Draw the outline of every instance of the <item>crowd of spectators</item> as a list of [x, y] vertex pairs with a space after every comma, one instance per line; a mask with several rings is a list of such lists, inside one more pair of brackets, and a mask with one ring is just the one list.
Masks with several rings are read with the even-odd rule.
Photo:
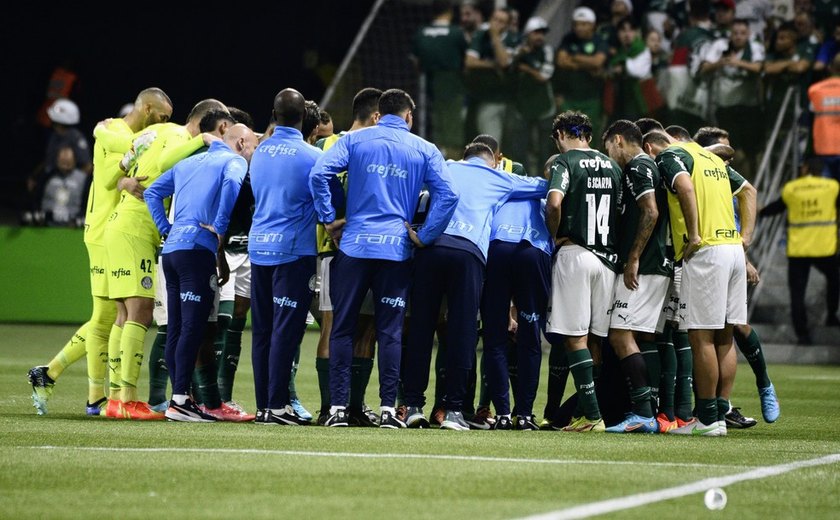
[[419, 70], [426, 74], [429, 105], [429, 138], [452, 156], [463, 147], [464, 138], [485, 132], [498, 137], [505, 154], [525, 163], [529, 173], [537, 174], [551, 144], [546, 130], [554, 113], [573, 108], [587, 113], [595, 124], [595, 145], [599, 145], [600, 131], [616, 119], [649, 116], [693, 130], [712, 124], [728, 129], [737, 152], [739, 168], [750, 179], [789, 86], [799, 87], [797, 101], [806, 113], [800, 123], [810, 129], [808, 86], [827, 77], [840, 43], [840, 2], [828, 0], [580, 0], [572, 12], [572, 29], [560, 37], [558, 49], [547, 43], [546, 35], [557, 29], [535, 16], [522, 23], [516, 9], [495, 9], [482, 12], [482, 4], [467, 0], [457, 3], [436, 0], [434, 20], [417, 31], [413, 51]]

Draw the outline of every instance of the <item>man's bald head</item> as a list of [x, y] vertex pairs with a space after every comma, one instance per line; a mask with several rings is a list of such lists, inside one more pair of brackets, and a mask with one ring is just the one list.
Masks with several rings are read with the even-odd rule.
[[150, 125], [169, 121], [173, 111], [173, 105], [171, 100], [167, 94], [159, 88], [155, 87], [151, 87], [143, 90], [139, 93], [135, 100], [133, 109], [124, 119], [134, 131], [138, 131]]
[[275, 96], [274, 100], [273, 115], [278, 125], [297, 128], [300, 128], [305, 112], [305, 97], [298, 91], [291, 88], [287, 88], [282, 90]]
[[249, 162], [259, 142], [255, 133], [245, 125], [241, 123], [237, 123], [229, 128], [223, 137], [223, 141], [236, 153], [244, 158]]
[[170, 112], [173, 107], [173, 103], [167, 94], [161, 89], [156, 87], [152, 87], [143, 90], [139, 93], [135, 101], [135, 108], [136, 108], [145, 104], [150, 104], [160, 106], [167, 106], [170, 108]]

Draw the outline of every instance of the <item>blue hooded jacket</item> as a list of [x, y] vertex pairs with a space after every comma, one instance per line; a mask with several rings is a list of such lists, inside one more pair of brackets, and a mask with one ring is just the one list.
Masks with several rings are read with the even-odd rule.
[[339, 245], [340, 251], [351, 257], [401, 261], [409, 259], [413, 250], [404, 222], [411, 222], [416, 209], [420, 190], [425, 185], [431, 193], [431, 205], [425, 224], [417, 235], [424, 244], [430, 244], [442, 233], [459, 200], [442, 154], [434, 145], [411, 133], [406, 121], [394, 115], [384, 115], [376, 126], [362, 129], [349, 133], [337, 141], [317, 162], [310, 173], [310, 186], [319, 220], [327, 224], [335, 221], [336, 215], [329, 184], [330, 178], [343, 171], [347, 171], [346, 222]]

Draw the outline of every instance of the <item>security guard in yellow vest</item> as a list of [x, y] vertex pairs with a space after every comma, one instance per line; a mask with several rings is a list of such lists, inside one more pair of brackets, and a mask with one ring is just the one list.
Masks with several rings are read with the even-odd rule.
[[807, 316], [804, 299], [811, 265], [815, 267], [827, 278], [826, 299], [827, 311], [826, 326], [840, 326], [837, 314], [840, 297], [840, 266], [837, 255], [838, 249], [838, 196], [840, 185], [836, 179], [817, 177], [812, 173], [821, 171], [822, 164], [819, 158], [810, 158], [801, 166], [799, 178], [785, 183], [780, 198], [761, 210], [760, 216], [767, 216], [787, 211], [787, 235], [788, 281], [790, 290], [792, 321], [800, 344], [812, 344], [807, 325]]

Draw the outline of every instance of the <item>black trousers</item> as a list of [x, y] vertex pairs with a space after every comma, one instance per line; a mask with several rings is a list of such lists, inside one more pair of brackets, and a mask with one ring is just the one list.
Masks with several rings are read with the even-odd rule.
[[829, 317], [836, 316], [840, 299], [840, 265], [836, 256], [828, 257], [788, 257], [788, 283], [790, 292], [792, 321], [797, 336], [808, 336], [807, 315], [805, 303], [805, 293], [808, 282], [811, 267], [813, 266], [826, 277], [826, 304]]

